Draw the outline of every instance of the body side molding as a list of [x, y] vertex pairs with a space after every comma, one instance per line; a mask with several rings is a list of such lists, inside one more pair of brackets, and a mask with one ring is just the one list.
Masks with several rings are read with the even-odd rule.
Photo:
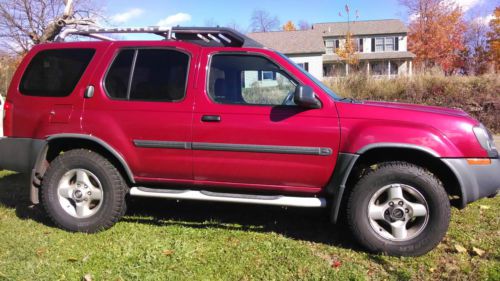
[[329, 156], [333, 154], [333, 150], [331, 148], [313, 147], [291, 146], [265, 145], [241, 144], [213, 143], [201, 143], [195, 142], [191, 143], [187, 142], [165, 141], [141, 140], [133, 140], [134, 145], [138, 147], [149, 148], [156, 148], [196, 150], [203, 150], [243, 152], [268, 153], [283, 154], [295, 154], [310, 155]]

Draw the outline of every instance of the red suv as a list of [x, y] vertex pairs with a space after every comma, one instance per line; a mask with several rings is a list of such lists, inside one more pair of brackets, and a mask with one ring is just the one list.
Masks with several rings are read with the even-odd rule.
[[[491, 136], [483, 125], [460, 110], [426, 106], [380, 102], [358, 101], [338, 96], [283, 55], [267, 48], [230, 29], [218, 28], [175, 28], [65, 30], [59, 39], [75, 34], [102, 39], [90, 42], [59, 42], [35, 46], [22, 61], [11, 83], [5, 105], [4, 128], [6, 137], [0, 140], [0, 167], [31, 174], [30, 190], [33, 203], [42, 203], [48, 215], [58, 226], [69, 231], [94, 232], [110, 228], [126, 212], [126, 195], [136, 196], [303, 207], [328, 208], [333, 223], [344, 214], [355, 237], [370, 251], [398, 255], [421, 255], [433, 249], [442, 239], [448, 228], [451, 204], [461, 208], [480, 198], [495, 195], [500, 186], [500, 160]], [[104, 34], [115, 32], [145, 32], [163, 36], [166, 40], [150, 41], [115, 41]]]

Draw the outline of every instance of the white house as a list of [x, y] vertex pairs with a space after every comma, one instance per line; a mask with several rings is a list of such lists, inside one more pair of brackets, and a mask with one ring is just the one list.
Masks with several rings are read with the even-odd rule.
[[412, 61], [415, 55], [407, 50], [407, 29], [402, 21], [394, 19], [386, 20], [358, 21], [349, 23], [343, 22], [322, 23], [314, 24], [310, 30], [251, 33], [247, 35], [267, 47], [274, 49], [284, 54], [319, 79], [343, 76], [354, 71], [336, 54], [336, 49], [345, 45], [345, 37], [348, 31], [352, 34], [356, 49], [356, 55], [359, 60], [356, 71], [362, 71], [370, 75], [376, 76], [391, 77], [401, 75], [412, 75]]

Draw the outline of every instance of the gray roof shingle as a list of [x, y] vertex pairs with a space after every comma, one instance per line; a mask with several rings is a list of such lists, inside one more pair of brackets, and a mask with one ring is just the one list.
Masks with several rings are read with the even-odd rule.
[[[286, 54], [325, 53], [324, 37], [345, 35], [347, 31], [347, 23], [343, 22], [335, 22], [333, 23], [322, 23], [314, 24], [312, 29], [300, 31], [286, 31], [264, 32], [248, 33], [249, 37], [265, 46]], [[407, 29], [401, 20], [394, 19], [387, 20], [359, 21], [350, 24], [350, 30], [355, 35], [385, 34], [398, 33], [406, 33]]]
[[[389, 19], [385, 20], [381, 20], [359, 21], [351, 22], [349, 26], [351, 33], [355, 35], [367, 35], [382, 34], [403, 33], [407, 33], [407, 28], [401, 20], [395, 19]], [[313, 30], [321, 31], [323, 34], [323, 36], [341, 36], [347, 34], [348, 26], [347, 22], [336, 22], [334, 23], [319, 23], [313, 25]]]
[[248, 34], [249, 37], [265, 46], [276, 50], [285, 54], [314, 53], [323, 53], [325, 48], [321, 32], [314, 30], [306, 30], [302, 31], [288, 31], [270, 32], [252, 33]]

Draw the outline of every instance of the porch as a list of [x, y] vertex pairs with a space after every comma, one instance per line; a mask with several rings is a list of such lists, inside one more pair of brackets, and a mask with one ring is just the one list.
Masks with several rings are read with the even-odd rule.
[[327, 78], [334, 77], [342, 77], [355, 73], [367, 75], [374, 77], [387, 78], [391, 78], [401, 76], [412, 76], [412, 60], [390, 59], [385, 60], [368, 60], [362, 61], [357, 65], [349, 65], [342, 62], [323, 62], [323, 77]]

